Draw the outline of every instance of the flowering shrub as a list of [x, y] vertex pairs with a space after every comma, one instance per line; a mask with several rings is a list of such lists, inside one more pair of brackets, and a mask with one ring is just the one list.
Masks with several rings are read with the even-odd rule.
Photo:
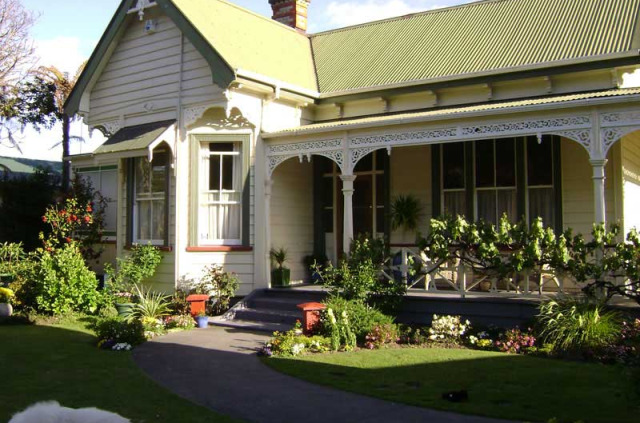
[[369, 349], [378, 349], [388, 345], [393, 344], [399, 341], [398, 334], [398, 330], [396, 324], [385, 324], [383, 325], [376, 325], [368, 335], [366, 336], [365, 347]]
[[145, 332], [145, 328], [140, 320], [135, 320], [128, 322], [118, 318], [108, 318], [97, 323], [94, 329], [99, 340], [99, 346], [103, 346], [110, 343], [109, 349], [117, 343], [127, 343], [136, 346], [146, 341]]
[[140, 319], [144, 328], [144, 335], [147, 340], [166, 333], [165, 326], [164, 322], [160, 319], [147, 316]]
[[608, 345], [601, 349], [596, 349], [589, 351], [587, 355], [596, 360], [607, 363], [618, 363], [630, 365], [640, 365], [640, 319], [635, 319], [633, 322], [623, 321], [621, 325], [620, 335], [617, 341]]
[[208, 289], [206, 293], [214, 296], [215, 300], [212, 306], [211, 312], [214, 316], [221, 314], [228, 310], [230, 302], [239, 286], [239, 281], [237, 275], [232, 272], [225, 272], [223, 267], [213, 263], [212, 265], [205, 267], [202, 282]]
[[0, 303], [11, 303], [12, 298], [14, 297], [14, 293], [11, 289], [0, 287]]
[[[365, 302], [357, 300], [348, 300], [341, 297], [330, 296], [324, 303], [328, 308], [332, 309], [335, 315], [341, 315], [345, 311], [349, 317], [350, 330], [355, 334], [358, 343], [364, 343], [366, 335], [377, 325], [381, 325], [393, 323], [393, 318], [384, 314], [377, 309], [366, 304]], [[327, 312], [323, 313], [320, 330], [326, 335], [330, 336], [330, 326], [327, 317]]]
[[348, 351], [356, 347], [357, 342], [356, 337], [351, 328], [347, 311], [343, 310], [337, 317], [332, 308], [327, 308], [323, 319], [323, 323], [325, 330], [328, 334], [331, 344], [332, 350], [337, 351], [341, 349]]
[[193, 318], [189, 315], [184, 314], [180, 315], [170, 316], [165, 319], [165, 326], [167, 330], [179, 329], [183, 330], [187, 330], [195, 328], [195, 322]]
[[301, 331], [295, 328], [286, 332], [274, 332], [271, 340], [267, 342], [259, 352], [260, 355], [269, 357], [273, 356], [286, 357], [293, 357], [308, 351], [318, 353], [328, 351], [329, 340], [322, 336], [316, 336], [308, 337], [301, 334]]
[[495, 348], [494, 342], [491, 338], [491, 334], [486, 331], [481, 331], [474, 335], [469, 336], [468, 339], [469, 344], [477, 348], [482, 349], [489, 350]]
[[461, 317], [448, 315], [439, 316], [434, 313], [431, 326], [429, 330], [429, 339], [439, 342], [451, 342], [457, 344], [461, 341], [462, 336], [472, 328], [469, 320], [461, 321]]
[[56, 205], [48, 207], [42, 219], [42, 222], [48, 224], [50, 228], [48, 234], [41, 233], [40, 238], [43, 242], [45, 250], [50, 252], [67, 244], [71, 243], [74, 239], [79, 242], [81, 247], [88, 248], [88, 245], [84, 245], [82, 234], [89, 231], [94, 222], [93, 217], [93, 206], [91, 202], [81, 203], [75, 198], [69, 198], [60, 206]]
[[503, 352], [518, 354], [521, 353], [527, 353], [529, 349], [535, 346], [536, 338], [531, 333], [531, 329], [528, 329], [525, 333], [516, 327], [516, 328], [505, 331], [500, 338], [495, 344], [498, 349]]

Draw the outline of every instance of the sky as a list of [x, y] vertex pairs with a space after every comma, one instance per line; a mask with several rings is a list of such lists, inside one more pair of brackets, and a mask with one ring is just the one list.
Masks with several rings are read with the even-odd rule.
[[[37, 21], [32, 28], [31, 33], [39, 60], [38, 65], [54, 66], [73, 75], [81, 63], [88, 59], [120, 3], [120, 0], [21, 0], [24, 7], [38, 14]], [[308, 32], [313, 33], [370, 21], [469, 2], [471, 0], [352, 0], [348, 1], [328, 0], [311, 0], [308, 19], [309, 25]], [[59, 125], [50, 130], [38, 132], [28, 127], [20, 134], [22, 154], [16, 149], [0, 144], [0, 156], [26, 157], [47, 160], [61, 160], [61, 146], [55, 147], [61, 138], [61, 129]], [[83, 137], [85, 142], [73, 142], [71, 146], [72, 154], [91, 152], [106, 139], [97, 131], [93, 131], [91, 138], [88, 129], [81, 121], [76, 121], [72, 126], [71, 135]], [[231, 2], [266, 16], [271, 17], [271, 9], [268, 0], [230, 0]]]

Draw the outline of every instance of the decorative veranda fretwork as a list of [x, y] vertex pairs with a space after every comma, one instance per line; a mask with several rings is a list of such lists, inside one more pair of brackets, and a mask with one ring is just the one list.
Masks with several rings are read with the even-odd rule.
[[357, 137], [351, 138], [349, 145], [358, 147], [371, 146], [379, 146], [391, 144], [393, 145], [414, 144], [418, 142], [455, 139], [458, 135], [458, 127], [430, 130], [399, 133], [395, 133], [380, 135]]
[[619, 112], [602, 114], [600, 118], [602, 143], [603, 147], [602, 156], [605, 157], [611, 146], [621, 138], [626, 135], [637, 130], [640, 130], [640, 112], [636, 111], [630, 112]]
[[335, 162], [344, 172], [344, 150], [342, 137], [337, 139], [319, 140], [315, 141], [291, 144], [272, 145], [267, 147], [267, 152], [268, 172], [270, 176], [278, 165], [290, 158], [295, 157], [299, 157], [301, 161], [305, 156], [309, 159], [311, 155], [321, 155], [329, 158]]
[[110, 137], [123, 127], [121, 120], [115, 120], [101, 123], [92, 127], [91, 130], [98, 129], [102, 132], [105, 137]]
[[[360, 160], [371, 152], [384, 148], [384, 146], [378, 146], [374, 147], [370, 147], [358, 148], [350, 151], [350, 161], [351, 169], [355, 169], [355, 167]], [[390, 146], [388, 150], [390, 152]]]

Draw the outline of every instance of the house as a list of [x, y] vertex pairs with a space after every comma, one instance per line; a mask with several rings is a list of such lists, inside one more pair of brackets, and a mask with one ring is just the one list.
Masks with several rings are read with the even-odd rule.
[[446, 212], [495, 222], [503, 212], [513, 219], [541, 217], [550, 225], [588, 234], [593, 222], [621, 222], [625, 229], [640, 225], [640, 0], [486, 0], [314, 34], [305, 33], [309, 0], [270, 0], [275, 19], [263, 17], [224, 0], [123, 0], [94, 52], [67, 103], [66, 112], [80, 114], [87, 124], [110, 137], [94, 153], [72, 157], [74, 168], [93, 171], [114, 188], [114, 254], [122, 255], [130, 244], [150, 242], [162, 247], [164, 256], [156, 286], [170, 292], [179, 281], [197, 279], [206, 264], [220, 263], [241, 277], [241, 295], [270, 284], [269, 248], [286, 247], [293, 280], [306, 278], [302, 258], [316, 251], [336, 259], [356, 233], [365, 232], [387, 236], [396, 247], [411, 244], [415, 235], [392, 230], [387, 216], [393, 197], [410, 194], [419, 199], [424, 212], [419, 229], [425, 232], [429, 218]]

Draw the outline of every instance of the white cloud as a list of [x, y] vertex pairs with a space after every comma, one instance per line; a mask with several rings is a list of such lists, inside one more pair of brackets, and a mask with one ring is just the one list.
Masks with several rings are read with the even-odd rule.
[[415, 6], [404, 0], [367, 0], [365, 1], [353, 1], [343, 2], [333, 1], [328, 4], [325, 10], [329, 26], [334, 27], [341, 27], [363, 23], [398, 16], [439, 8], [444, 6], [431, 4], [426, 6], [424, 1]]
[[81, 39], [74, 37], [68, 37], [60, 36], [50, 39], [40, 40], [36, 40], [35, 44], [36, 48], [36, 53], [40, 58], [38, 64], [41, 66], [54, 66], [64, 72], [68, 72], [73, 77], [79, 67], [87, 58], [82, 52], [81, 47]]

